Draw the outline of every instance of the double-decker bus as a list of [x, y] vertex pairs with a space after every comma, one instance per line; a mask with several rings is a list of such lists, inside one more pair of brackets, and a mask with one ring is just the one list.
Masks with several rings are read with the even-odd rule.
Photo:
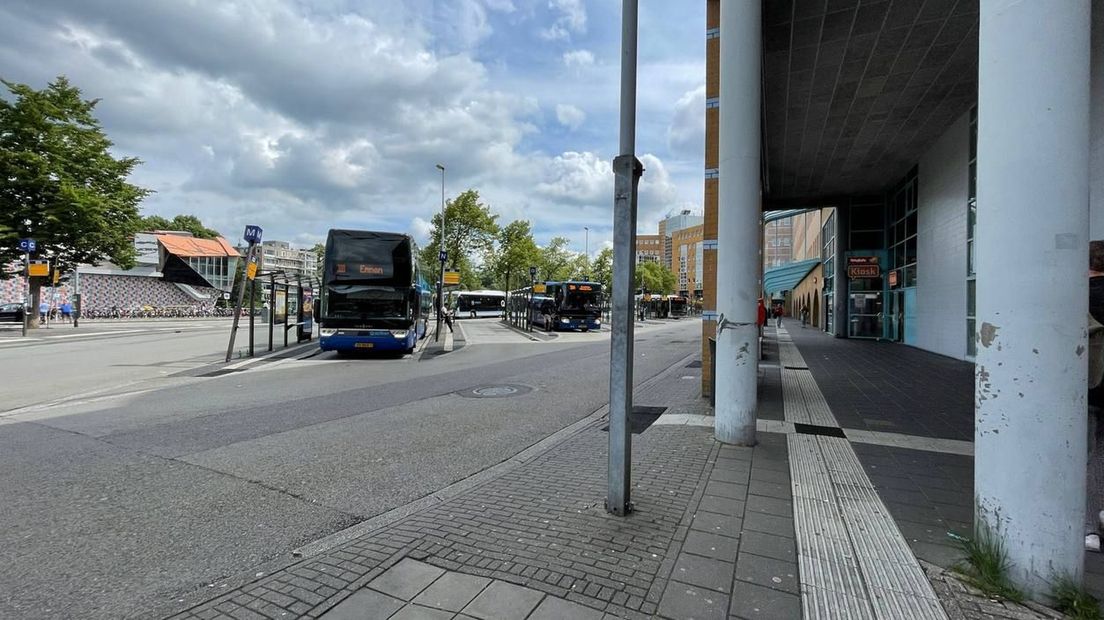
[[461, 291], [454, 293], [452, 307], [455, 318], [491, 318], [503, 316], [506, 303], [506, 296], [504, 292], [492, 290], [477, 290], [473, 291]]
[[429, 316], [432, 311], [432, 292], [416, 266], [414, 242], [410, 236], [396, 233], [348, 230], [330, 230], [326, 241], [322, 287], [320, 293], [320, 345], [322, 350], [349, 351], [379, 350], [412, 352], [418, 339], [426, 336]]
[[594, 282], [567, 281], [565, 282], [546, 282], [542, 293], [534, 294], [530, 305], [532, 322], [541, 326], [546, 330], [573, 330], [580, 329], [584, 331], [601, 329], [602, 285]]

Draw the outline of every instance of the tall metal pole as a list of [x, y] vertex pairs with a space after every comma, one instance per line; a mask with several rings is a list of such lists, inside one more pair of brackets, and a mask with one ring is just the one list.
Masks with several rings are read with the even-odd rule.
[[589, 227], [584, 227], [585, 235], [585, 268], [587, 272], [588, 279], [590, 278], [589, 259]]
[[249, 281], [250, 293], [249, 291], [250, 301], [249, 330], [249, 354], [252, 358], [255, 354], [255, 284], [255, 279], [250, 279]]
[[244, 298], [246, 279], [249, 279], [250, 270], [256, 249], [256, 243], [250, 240], [247, 252], [246, 262], [243, 268], [243, 279], [239, 287], [238, 296], [234, 310], [232, 329], [230, 335], [225, 361], [230, 362], [232, 356], [235, 340], [240, 318], [240, 312]]
[[445, 235], [446, 222], [445, 203], [445, 167], [440, 164], [436, 164], [436, 168], [441, 171], [441, 224], [439, 234], [439, 249], [440, 265], [438, 285], [438, 294], [437, 321], [435, 335], [435, 341], [439, 340], [440, 332], [444, 309], [444, 293], [443, 276], [446, 262]]
[[28, 307], [29, 307], [28, 301], [33, 302], [31, 298], [31, 283], [29, 269], [29, 258], [30, 254], [29, 251], [24, 254], [24, 269], [26, 289], [23, 305], [24, 310], [23, 315], [22, 335], [24, 338], [27, 334], [29, 315]]
[[630, 493], [631, 477], [631, 442], [629, 418], [632, 409], [634, 317], [632, 313], [634, 257], [637, 216], [637, 189], [643, 167], [635, 155], [635, 127], [638, 0], [623, 0], [620, 112], [620, 150], [613, 162], [615, 177], [614, 220], [614, 248], [611, 350], [607, 510], [621, 517], [631, 511]]

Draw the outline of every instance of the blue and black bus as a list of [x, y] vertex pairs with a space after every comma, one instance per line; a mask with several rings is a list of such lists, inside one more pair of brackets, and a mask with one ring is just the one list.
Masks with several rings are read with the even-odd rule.
[[426, 335], [433, 305], [432, 291], [420, 273], [416, 264], [414, 241], [406, 234], [349, 230], [330, 230], [326, 241], [322, 287], [320, 291], [320, 345], [322, 350], [349, 351], [375, 350], [412, 352], [418, 340]]
[[602, 287], [600, 283], [580, 281], [544, 282], [544, 291], [533, 296], [531, 303], [531, 321], [549, 331], [558, 330], [596, 330], [601, 329]]

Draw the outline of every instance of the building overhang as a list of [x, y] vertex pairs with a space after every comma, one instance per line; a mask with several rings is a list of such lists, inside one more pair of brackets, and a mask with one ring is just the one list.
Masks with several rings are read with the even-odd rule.
[[892, 2], [861, 2], [857, 0], [772, 0], [763, 2], [764, 192], [764, 210], [833, 206], [848, 196], [880, 194], [909, 172], [927, 148], [976, 102], [979, 0], [896, 0]]

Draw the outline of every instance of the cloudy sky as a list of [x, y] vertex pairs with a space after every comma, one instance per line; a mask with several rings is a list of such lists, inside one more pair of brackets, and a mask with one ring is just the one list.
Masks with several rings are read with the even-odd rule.
[[[144, 211], [169, 216], [189, 212], [235, 240], [246, 223], [263, 225], [266, 237], [308, 246], [336, 227], [407, 231], [424, 240], [428, 220], [440, 206], [440, 163], [446, 166], [446, 196], [474, 187], [505, 222], [530, 219], [541, 243], [556, 235], [568, 236], [581, 251], [584, 226], [590, 226], [592, 252], [612, 236], [612, 158], [617, 150], [620, 23], [620, 0], [5, 0], [0, 5], [0, 77], [39, 88], [63, 73], [89, 97], [102, 99], [97, 111], [118, 152], [144, 160], [133, 181], [155, 190]], [[662, 213], [683, 207], [701, 211], [704, 125], [704, 1], [641, 1], [637, 152], [646, 167], [641, 194], [641, 232], [653, 231]]]

